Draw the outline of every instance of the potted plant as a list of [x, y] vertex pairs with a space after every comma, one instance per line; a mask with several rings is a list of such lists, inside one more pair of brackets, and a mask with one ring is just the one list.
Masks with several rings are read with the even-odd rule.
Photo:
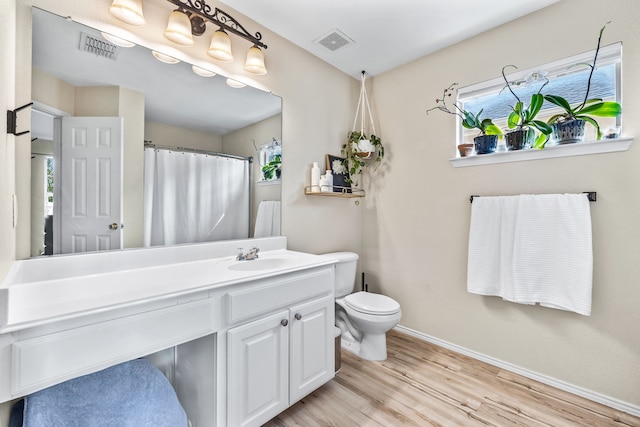
[[263, 178], [267, 181], [281, 178], [281, 155], [275, 155], [273, 159], [263, 166], [261, 170], [262, 170]]
[[[534, 147], [539, 148], [543, 148], [552, 130], [551, 126], [543, 121], [534, 119], [540, 111], [544, 102], [544, 98], [540, 91], [550, 82], [541, 74], [536, 72], [536, 76], [542, 76], [545, 81], [540, 88], [537, 93], [532, 94], [530, 102], [526, 107], [514, 91], [505, 74], [505, 68], [510, 67], [518, 68], [513, 65], [508, 65], [502, 68], [502, 75], [508, 89], [517, 101], [510, 114], [507, 120], [507, 127], [514, 130], [505, 134], [505, 143], [508, 150], [519, 150]], [[540, 132], [536, 138], [536, 130]]]
[[363, 169], [369, 162], [380, 163], [384, 156], [384, 148], [379, 137], [374, 134], [366, 135], [365, 131], [349, 131], [347, 143], [343, 144], [341, 150], [341, 154], [346, 158], [343, 162], [345, 167], [349, 173], [349, 182], [357, 186], [358, 184], [357, 177], [362, 174]]
[[462, 126], [467, 129], [478, 129], [481, 133], [474, 138], [474, 147], [476, 154], [484, 154], [493, 153], [497, 146], [498, 137], [502, 137], [502, 132], [498, 126], [496, 126], [490, 118], [482, 118], [482, 109], [476, 114], [463, 109], [456, 102], [452, 102], [453, 110], [447, 104], [447, 98], [452, 97], [458, 83], [452, 83], [448, 88], [444, 89], [442, 99], [436, 99], [436, 106], [427, 110], [427, 114], [432, 111], [437, 109], [446, 113], [458, 116], [461, 120]]
[[593, 117], [616, 117], [620, 115], [622, 111], [620, 104], [612, 101], [604, 101], [599, 98], [589, 99], [589, 94], [592, 78], [595, 68], [603, 32], [608, 23], [601, 28], [594, 57], [592, 64], [576, 64], [590, 67], [590, 71], [587, 83], [586, 93], [583, 101], [575, 106], [571, 106], [569, 102], [563, 97], [556, 95], [545, 95], [543, 99], [563, 109], [563, 112], [553, 115], [547, 122], [552, 125], [553, 136], [557, 144], [562, 144], [578, 142], [584, 140], [584, 132], [585, 124], [588, 123], [595, 127], [598, 141], [602, 136], [598, 122]]

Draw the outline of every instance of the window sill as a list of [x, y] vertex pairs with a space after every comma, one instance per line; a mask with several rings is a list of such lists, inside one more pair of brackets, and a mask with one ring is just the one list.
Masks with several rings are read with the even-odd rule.
[[632, 137], [622, 137], [615, 139], [606, 139], [598, 141], [587, 141], [579, 143], [549, 146], [542, 150], [533, 149], [514, 151], [507, 151], [481, 155], [474, 155], [466, 157], [460, 157], [449, 159], [453, 167], [465, 167], [533, 160], [595, 154], [624, 151], [628, 150], [633, 139]]
[[262, 180], [256, 181], [256, 184], [260, 186], [279, 185], [281, 184], [281, 179], [275, 179], [271, 180]]

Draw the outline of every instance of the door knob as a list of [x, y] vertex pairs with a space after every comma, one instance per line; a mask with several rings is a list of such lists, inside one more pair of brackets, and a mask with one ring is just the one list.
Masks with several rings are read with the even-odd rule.
[[296, 313], [294, 317], [295, 317], [296, 320], [301, 320], [302, 317], [300, 313]]
[[108, 228], [111, 230], [117, 230], [119, 226], [118, 225], [117, 223], [113, 223], [108, 226]]
[[286, 327], [288, 324], [288, 320], [286, 319], [282, 319], [281, 322], [280, 322], [283, 327]]

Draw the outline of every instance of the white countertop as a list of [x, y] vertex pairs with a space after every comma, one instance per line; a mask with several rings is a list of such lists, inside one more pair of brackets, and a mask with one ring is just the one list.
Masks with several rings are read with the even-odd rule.
[[[236, 261], [235, 256], [227, 256], [205, 259], [195, 256], [193, 261], [177, 256], [177, 262], [164, 261], [153, 263], [142, 263], [140, 268], [130, 261], [125, 269], [116, 267], [111, 271], [92, 273], [91, 269], [83, 268], [81, 274], [70, 272], [66, 277], [59, 271], [50, 279], [44, 279], [42, 272], [38, 275], [24, 271], [7, 278], [0, 288], [0, 312], [5, 311], [5, 317], [0, 319], [0, 333], [20, 329], [47, 322], [84, 314], [97, 310], [104, 310], [168, 298], [249, 281], [267, 278], [287, 273], [333, 264], [335, 260], [324, 256], [279, 249], [260, 251], [258, 260], [246, 261]], [[60, 257], [60, 262], [69, 263], [69, 258]], [[55, 259], [50, 259], [49, 263], [55, 267]], [[27, 282], [24, 278], [38, 278]], [[77, 257], [76, 262], [81, 262], [83, 257]], [[100, 258], [95, 258], [99, 265]]]

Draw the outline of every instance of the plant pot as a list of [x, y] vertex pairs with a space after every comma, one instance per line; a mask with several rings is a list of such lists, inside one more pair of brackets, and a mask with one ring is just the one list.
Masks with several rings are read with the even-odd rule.
[[371, 159], [373, 157], [374, 153], [375, 152], [357, 152], [356, 155], [358, 157], [365, 160], [367, 159]]
[[528, 149], [532, 147], [535, 134], [529, 129], [520, 129], [505, 134], [505, 141], [506, 147], [508, 151], [513, 151], [517, 150]]
[[474, 138], [474, 146], [476, 154], [487, 154], [495, 152], [497, 145], [498, 139], [498, 135], [481, 135]]
[[461, 144], [457, 146], [459, 152], [461, 157], [464, 157], [472, 155], [474, 147], [474, 144], [468, 143], [464, 144]]
[[564, 144], [580, 142], [584, 140], [585, 124], [585, 120], [572, 120], [564, 122], [552, 124], [552, 132], [553, 138], [556, 144]]

